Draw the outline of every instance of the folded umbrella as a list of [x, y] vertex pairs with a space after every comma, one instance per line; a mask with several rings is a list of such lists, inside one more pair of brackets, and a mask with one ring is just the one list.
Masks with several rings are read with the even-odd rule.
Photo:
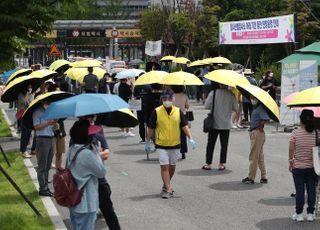
[[177, 71], [179, 72], [175, 72], [165, 75], [160, 82], [160, 84], [171, 85], [203, 85], [203, 83], [196, 75], [189, 73], [181, 71]]
[[118, 127], [120, 128], [133, 127], [139, 124], [139, 122], [135, 115], [132, 113], [130, 109], [124, 108], [126, 109], [121, 109], [113, 112], [107, 113], [102, 113], [97, 115], [97, 118], [95, 123], [99, 125], [103, 125], [111, 127]]
[[136, 69], [127, 69], [125, 70], [124, 70], [116, 74], [115, 78], [119, 79], [134, 78], [139, 76], [141, 74], [146, 72], [144, 70]]
[[[70, 68], [65, 72], [66, 76], [81, 83], [83, 82], [85, 76], [89, 73], [87, 68]], [[99, 79], [104, 78], [102, 77], [106, 74], [106, 70], [103, 69], [99, 67], [93, 67], [93, 74], [95, 74], [98, 78]]]
[[320, 86], [316, 86], [318, 87], [313, 87], [302, 91], [297, 94], [289, 101], [287, 106], [290, 107], [301, 107], [314, 106], [312, 107], [320, 106]]
[[89, 67], [100, 67], [102, 66], [102, 62], [97, 60], [81, 60], [83, 61], [79, 61], [70, 63], [70, 66], [77, 68], [82, 67], [86, 68]]
[[135, 81], [135, 85], [141, 85], [156, 84], [161, 84], [162, 78], [167, 75], [168, 75], [168, 73], [164, 71], [153, 70], [153, 71], [148, 72], [142, 75]]
[[49, 67], [49, 70], [57, 71], [59, 69], [63, 69], [67, 70], [69, 67], [70, 62], [66, 60], [62, 59], [58, 60], [57, 60], [52, 63]]
[[62, 91], [55, 91], [53, 92], [48, 92], [44, 94], [40, 95], [34, 100], [33, 100], [25, 111], [22, 117], [22, 122], [24, 125], [26, 127], [30, 129], [34, 129], [32, 114], [33, 116], [33, 112], [40, 106], [43, 101], [53, 102], [56, 101], [73, 96], [73, 94]]
[[272, 120], [279, 122], [280, 112], [279, 114], [279, 109], [277, 104], [274, 100], [269, 94], [269, 93], [258, 87], [254, 85], [249, 84], [246, 84], [242, 85], [238, 85], [236, 86], [237, 88], [241, 93], [243, 95], [247, 97], [248, 97], [248, 94], [253, 96], [263, 104], [268, 114]]
[[6, 86], [7, 85], [13, 80], [19, 77], [29, 75], [32, 71], [32, 69], [27, 69], [23, 68], [23, 69], [18, 70], [12, 73], [6, 82]]
[[236, 85], [245, 84], [250, 84], [250, 82], [242, 75], [237, 73], [237, 72], [230, 70], [221, 69], [219, 70], [215, 70], [210, 72], [204, 76], [206, 78], [210, 80], [215, 82], [233, 87], [236, 87]]
[[25, 76], [19, 77], [11, 81], [5, 88], [1, 96], [1, 100], [4, 102], [9, 102], [16, 101], [18, 97], [19, 93], [27, 89], [28, 85], [30, 85], [32, 86], [33, 92], [37, 90], [39, 88], [43, 81], [41, 78], [31, 77], [28, 75], [29, 76]]
[[128, 104], [122, 99], [118, 96], [109, 94], [82, 94], [51, 103], [48, 108], [43, 115], [43, 119], [49, 120], [56, 119], [72, 117], [78, 117], [96, 114], [103, 113], [112, 112], [124, 108], [128, 108]]

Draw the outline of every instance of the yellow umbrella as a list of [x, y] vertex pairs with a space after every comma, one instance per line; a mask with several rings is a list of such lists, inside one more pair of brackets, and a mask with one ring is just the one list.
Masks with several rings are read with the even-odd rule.
[[49, 70], [51, 70], [55, 71], [60, 68], [64, 66], [67, 66], [71, 63], [69, 61], [62, 59], [58, 60], [57, 60], [52, 63], [49, 68]]
[[[87, 69], [88, 68], [69, 68], [65, 73], [67, 76], [68, 77], [74, 80], [76, 80], [81, 83], [83, 83], [84, 77], [89, 73]], [[100, 80], [103, 77], [106, 72], [107, 71], [103, 69], [98, 67], [94, 67], [93, 70], [93, 74], [95, 74]]]
[[196, 75], [189, 73], [181, 71], [177, 72], [175, 72], [168, 74], [165, 76], [163, 78], [160, 83], [160, 84], [173, 85], [203, 85], [203, 83]]
[[160, 59], [160, 61], [165, 62], [170, 62], [172, 61], [177, 57], [173, 56], [172, 56], [168, 55], [170, 56], [165, 56]]
[[118, 111], [107, 113], [97, 114], [96, 124], [109, 126], [110, 127], [118, 127], [122, 128], [129, 127], [133, 127], [139, 124], [139, 122], [136, 116], [132, 113], [130, 109], [126, 108], [122, 109], [119, 109]]
[[13, 80], [19, 77], [27, 75], [31, 73], [32, 71], [32, 69], [27, 69], [23, 68], [23, 69], [18, 70], [13, 73], [8, 79], [6, 83], [7, 86], [12, 80]]
[[219, 70], [215, 70], [210, 72], [204, 76], [206, 78], [210, 80], [215, 82], [233, 87], [236, 87], [236, 85], [243, 84], [250, 84], [250, 82], [242, 75], [234, 71], [230, 70], [227, 70], [221, 69]]
[[207, 65], [210, 63], [208, 61], [204, 60], [198, 60], [193, 62], [189, 65], [188, 66], [188, 67], [192, 67], [201, 66]]
[[278, 122], [279, 120], [280, 114], [279, 109], [277, 104], [274, 100], [269, 94], [269, 93], [262, 89], [254, 85], [249, 84], [239, 85], [237, 85], [237, 89], [245, 96], [248, 97], [248, 93], [249, 94], [253, 96], [263, 104], [271, 119]]
[[44, 94], [40, 95], [34, 100], [32, 101], [24, 113], [22, 117], [22, 121], [25, 126], [30, 129], [33, 129], [33, 121], [32, 116], [34, 111], [38, 108], [42, 101], [46, 100], [47, 101], [52, 102], [56, 101], [69, 97], [73, 96], [73, 94], [67, 92], [61, 91], [56, 91], [52, 92], [48, 92]]
[[203, 60], [207, 62], [210, 64], [229, 64], [233, 63], [228, 59], [223, 57], [216, 57], [212, 58], [207, 58]]
[[186, 64], [190, 63], [190, 60], [184, 57], [176, 57], [178, 58], [174, 58], [172, 61], [172, 62], [180, 64]]
[[320, 106], [320, 86], [316, 87], [314, 87], [304, 90], [300, 92], [296, 95], [288, 102], [287, 106], [290, 107], [299, 107], [316, 106]]
[[161, 81], [164, 76], [168, 75], [168, 73], [164, 71], [160, 71], [154, 70], [149, 72], [148, 72], [142, 75], [135, 81], [135, 85], [143, 85], [154, 84], [156, 83], [161, 84]]
[[19, 77], [11, 81], [5, 88], [1, 96], [1, 100], [4, 102], [9, 102], [16, 101], [20, 92], [22, 92], [27, 89], [28, 85], [31, 85], [34, 92], [36, 90], [39, 88], [43, 81], [43, 79], [34, 77], [30, 77], [29, 75], [27, 76], [25, 76]]
[[53, 77], [58, 73], [56, 72], [51, 70], [45, 69], [40, 69], [42, 70], [38, 70], [34, 71], [30, 74], [28, 76], [36, 78], [40, 78], [44, 80], [45, 81]]
[[101, 62], [97, 60], [81, 60], [83, 61], [79, 61], [71, 63], [70, 62], [70, 66], [78, 68], [81, 67], [100, 67], [102, 66], [102, 62]]

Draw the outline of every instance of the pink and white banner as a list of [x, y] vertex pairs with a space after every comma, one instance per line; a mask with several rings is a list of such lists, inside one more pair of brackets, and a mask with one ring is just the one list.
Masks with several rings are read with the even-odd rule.
[[268, 18], [249, 20], [241, 21], [223, 22], [219, 22], [219, 45], [245, 44], [260, 44], [281, 43], [285, 43], [294, 42], [294, 18], [293, 14], [291, 15], [281, 16]]

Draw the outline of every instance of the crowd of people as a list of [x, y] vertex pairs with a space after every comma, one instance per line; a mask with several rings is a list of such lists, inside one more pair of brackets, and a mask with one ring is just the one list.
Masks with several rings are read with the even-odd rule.
[[[101, 126], [94, 124], [94, 115], [81, 117], [73, 125], [70, 131], [70, 141], [68, 151], [66, 151], [66, 133], [63, 120], [43, 120], [42, 115], [49, 105], [49, 101], [43, 100], [38, 108], [33, 113], [34, 135], [33, 142], [31, 137], [32, 131], [22, 124], [20, 111], [25, 111], [32, 100], [43, 93], [57, 90], [70, 91], [74, 93], [111, 93], [118, 94], [126, 103], [132, 98], [141, 99], [141, 110], [136, 112], [139, 122], [139, 130], [140, 142], [145, 144], [146, 153], [157, 151], [160, 167], [160, 174], [163, 183], [160, 194], [163, 199], [168, 199], [174, 196], [172, 181], [178, 158], [185, 159], [188, 148], [187, 141], [194, 150], [198, 146], [193, 138], [190, 130], [193, 117], [188, 98], [188, 87], [182, 86], [164, 86], [157, 84], [134, 86], [134, 81], [122, 78], [118, 83], [110, 81], [111, 77], [107, 74], [100, 80], [93, 74], [93, 70], [90, 66], [82, 84], [67, 79], [61, 72], [54, 79], [43, 83], [34, 95], [31, 85], [19, 93], [17, 104], [17, 124], [21, 131], [20, 153], [23, 157], [30, 158], [32, 153], [36, 154], [38, 167], [37, 172], [39, 187], [39, 196], [54, 196], [48, 187], [49, 179], [49, 171], [52, 166], [53, 155], [55, 158], [55, 168], [62, 169], [62, 155], [66, 152], [66, 167], [77, 154], [77, 163], [70, 169], [76, 181], [79, 188], [83, 188], [84, 192], [81, 202], [74, 207], [70, 207], [70, 216], [73, 229], [94, 229], [96, 213], [100, 210], [110, 229], [120, 229], [119, 222], [113, 208], [111, 197], [111, 189], [105, 177], [106, 171], [104, 162], [109, 158], [109, 147]], [[218, 136], [220, 140], [220, 158], [218, 170], [226, 170], [228, 146], [230, 131], [236, 125], [242, 128], [244, 124], [248, 126], [250, 142], [249, 165], [248, 176], [241, 181], [245, 184], [254, 184], [258, 167], [261, 172], [260, 183], [264, 184], [268, 183], [267, 171], [264, 159], [263, 146], [265, 142], [265, 136], [264, 127], [271, 119], [262, 103], [253, 96], [247, 97], [234, 94], [233, 89], [225, 85], [212, 82], [202, 76], [218, 67], [204, 67], [198, 73], [204, 83], [203, 87], [198, 87], [195, 93], [197, 100], [203, 100], [206, 108], [210, 110], [214, 118], [213, 128], [208, 133], [206, 151], [206, 161], [203, 170], [213, 170], [213, 154]], [[305, 186], [307, 187], [308, 201], [307, 217], [308, 221], [314, 220], [315, 190], [318, 177], [313, 171], [312, 158], [312, 148], [315, 144], [315, 128], [312, 124], [313, 113], [305, 109], [301, 114], [301, 127], [293, 131], [290, 138], [289, 168], [292, 172], [296, 189], [296, 212], [292, 219], [299, 221], [303, 221], [302, 210], [303, 212]], [[252, 85], [257, 85], [266, 91], [275, 99], [277, 86], [271, 71], [267, 71], [264, 79], [258, 84], [250, 70], [244, 70], [243, 74]], [[123, 136], [128, 137], [135, 136], [128, 127], [121, 130]], [[32, 142], [31, 153], [27, 152], [27, 145]], [[239, 121], [243, 110], [244, 118]], [[155, 146], [155, 150], [152, 149], [152, 142]]]

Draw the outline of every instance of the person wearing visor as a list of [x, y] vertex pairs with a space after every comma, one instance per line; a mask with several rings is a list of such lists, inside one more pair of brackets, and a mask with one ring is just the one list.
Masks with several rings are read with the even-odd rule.
[[171, 184], [171, 181], [175, 172], [176, 164], [177, 160], [180, 155], [180, 130], [182, 130], [188, 138], [189, 142], [193, 149], [197, 148], [196, 147], [196, 142], [192, 138], [191, 133], [188, 127], [188, 122], [187, 120], [179, 108], [173, 106], [174, 97], [174, 93], [171, 89], [167, 89], [163, 91], [161, 97], [162, 105], [156, 108], [152, 113], [149, 121], [148, 128], [147, 138], [145, 146], [145, 151], [149, 153], [151, 152], [151, 144], [150, 146], [151, 139], [155, 131], [155, 141], [156, 153], [157, 151], [161, 170], [161, 175], [163, 182], [163, 186], [161, 191], [161, 195], [163, 199], [167, 199], [174, 196], [174, 191]]

